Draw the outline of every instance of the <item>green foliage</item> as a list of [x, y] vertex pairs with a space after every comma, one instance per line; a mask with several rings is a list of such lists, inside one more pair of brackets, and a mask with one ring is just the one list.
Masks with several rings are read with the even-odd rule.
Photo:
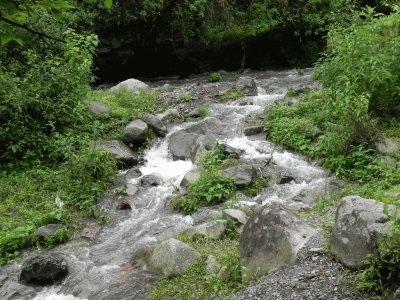
[[69, 230], [66, 228], [62, 228], [58, 230], [57, 231], [55, 234], [50, 236], [46, 236], [44, 240], [44, 245], [48, 248], [52, 248], [58, 244], [65, 242], [69, 240], [70, 236]]
[[233, 101], [238, 99], [244, 96], [244, 94], [242, 91], [231, 88], [230, 88], [225, 91], [223, 96], [221, 98], [222, 101]]
[[258, 174], [256, 178], [247, 186], [242, 190], [243, 194], [244, 194], [249, 197], [254, 197], [258, 195], [268, 184], [269, 180], [269, 178], [264, 175], [260, 174]]
[[155, 92], [145, 90], [141, 90], [139, 94], [136, 95], [123, 86], [115, 91], [103, 90], [94, 91], [91, 97], [97, 101], [104, 103], [111, 107], [111, 116], [117, 119], [134, 120], [132, 119], [142, 118], [145, 114], [154, 110], [157, 96]]
[[213, 169], [217, 168], [221, 166], [225, 158], [221, 146], [218, 142], [216, 142], [212, 151], [207, 151], [203, 153], [200, 159], [199, 165], [205, 169]]
[[189, 91], [183, 93], [178, 96], [178, 100], [180, 103], [184, 103], [189, 102], [192, 100], [192, 93]]
[[0, 161], [10, 161], [21, 158], [26, 159], [42, 159], [49, 154], [49, 141], [52, 135], [59, 133], [81, 121], [84, 116], [83, 108], [80, 104], [88, 89], [88, 85], [92, 78], [91, 71], [92, 57], [97, 41], [96, 36], [82, 36], [68, 30], [63, 56], [59, 57], [49, 54], [43, 57], [32, 51], [27, 50], [24, 54], [27, 60], [26, 66], [17, 73], [10, 71], [0, 72], [0, 83], [3, 87], [0, 92], [0, 127], [3, 129], [0, 134]]
[[[240, 262], [240, 258], [237, 239], [224, 238], [220, 240], [198, 239], [192, 239], [182, 235], [177, 237], [201, 253], [201, 258], [185, 274], [171, 278], [163, 279], [156, 283], [150, 295], [150, 299], [156, 300], [176, 298], [181, 299], [211, 299], [217, 295], [218, 299], [227, 299], [236, 291], [242, 287], [242, 280]], [[226, 267], [225, 276], [221, 277], [210, 274], [206, 271], [206, 260], [209, 255], [216, 256], [219, 265]]]
[[235, 190], [234, 179], [229, 177], [222, 176], [219, 170], [212, 170], [210, 169], [200, 175], [199, 179], [188, 184], [188, 196], [196, 202], [205, 204], [209, 205], [216, 204], [220, 203], [228, 199], [232, 195]]
[[315, 71], [316, 78], [320, 80], [331, 96], [332, 106], [337, 107], [336, 111], [342, 111], [357, 108], [356, 116], [360, 117], [369, 112], [380, 114], [389, 113], [393, 106], [399, 104], [400, 66], [396, 63], [400, 53], [400, 29], [398, 25], [400, 21], [400, 14], [398, 13], [376, 19], [373, 10], [364, 14], [371, 15], [363, 21], [344, 29], [337, 29], [330, 32], [328, 40], [328, 49], [326, 55], [318, 65]]
[[205, 117], [209, 115], [209, 111], [208, 107], [204, 106], [200, 106], [199, 109], [199, 113], [200, 117]]
[[215, 73], [211, 73], [208, 78], [208, 81], [211, 83], [213, 83], [221, 81], [222, 77], [220, 73], [218, 72], [213, 72]]
[[173, 198], [171, 202], [173, 208], [177, 210], [182, 212], [183, 214], [188, 215], [192, 214], [194, 212], [198, 209], [198, 205], [195, 200], [192, 199], [187, 196], [178, 196], [180, 197]]

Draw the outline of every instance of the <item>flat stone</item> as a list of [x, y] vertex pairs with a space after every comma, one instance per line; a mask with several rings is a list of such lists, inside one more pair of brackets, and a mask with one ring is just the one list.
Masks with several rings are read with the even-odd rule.
[[212, 239], [218, 239], [222, 237], [226, 230], [227, 226], [227, 221], [225, 220], [218, 220], [214, 221], [201, 224], [187, 230], [186, 233], [189, 237], [204, 237]]
[[130, 183], [126, 184], [126, 193], [128, 196], [132, 196], [136, 194], [139, 190], [139, 188], [137, 184], [133, 184]]
[[136, 252], [133, 259], [136, 265], [141, 266], [155, 274], [163, 275], [167, 277], [180, 275], [186, 273], [190, 266], [198, 260], [201, 255], [191, 247], [180, 241], [175, 239], [169, 239], [153, 246], [146, 247]]
[[233, 177], [235, 181], [235, 185], [240, 188], [242, 188], [250, 184], [255, 178], [257, 174], [257, 172], [252, 166], [248, 165], [239, 165], [231, 167], [230, 167], [222, 171], [223, 176], [232, 177]]
[[89, 111], [95, 115], [109, 115], [110, 112], [112, 108], [107, 105], [97, 101], [89, 101], [88, 103], [88, 107]]
[[253, 126], [249, 126], [244, 128], [244, 135], [249, 136], [258, 134], [263, 132], [264, 130], [264, 125], [255, 125]]
[[121, 162], [123, 166], [132, 166], [137, 164], [138, 163], [138, 159], [133, 155], [129, 148], [125, 144], [120, 141], [116, 140], [112, 140], [108, 141], [98, 141], [94, 143], [94, 146], [100, 149], [110, 153], [115, 159]]
[[35, 289], [32, 287], [30, 287], [8, 279], [6, 276], [0, 276], [0, 289], [0, 299], [3, 300], [21, 300], [32, 299], [35, 297], [36, 293]]
[[247, 223], [247, 217], [245, 213], [241, 210], [237, 209], [226, 209], [224, 210], [223, 211], [223, 216], [229, 220], [234, 221], [232, 222], [243, 224], [243, 225]]
[[383, 140], [375, 145], [377, 150], [382, 154], [387, 155], [400, 152], [400, 145], [397, 143], [392, 139], [391, 138], [385, 137]]

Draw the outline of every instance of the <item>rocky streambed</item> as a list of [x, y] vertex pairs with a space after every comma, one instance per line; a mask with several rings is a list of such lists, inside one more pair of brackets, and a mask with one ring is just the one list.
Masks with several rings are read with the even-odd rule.
[[[219, 225], [209, 229], [210, 219], [233, 212], [224, 212], [217, 206], [200, 209], [188, 217], [172, 209], [170, 203], [171, 197], [184, 189], [185, 181], [195, 178], [198, 158], [202, 152], [212, 149], [215, 140], [238, 155], [238, 165], [228, 170], [238, 185], [251, 179], [254, 174], [264, 174], [270, 177], [269, 185], [254, 197], [247, 197], [240, 193], [236, 195], [243, 207], [247, 207], [247, 216], [233, 216], [242, 223], [246, 223], [242, 233], [240, 250], [243, 264], [249, 272], [268, 275], [234, 295], [234, 299], [358, 299], [357, 291], [346, 282], [346, 271], [339, 262], [326, 253], [321, 222], [317, 217], [301, 218], [293, 212], [304, 212], [310, 210], [317, 199], [337, 190], [338, 184], [335, 178], [315, 162], [281, 148], [265, 139], [263, 128], [265, 109], [277, 101], [289, 103], [296, 102], [296, 98], [286, 99], [285, 94], [288, 89], [317, 88], [308, 71], [300, 74], [293, 70], [285, 71], [252, 72], [241, 74], [239, 79], [232, 74], [222, 74], [227, 80], [209, 84], [206, 76], [198, 76], [184, 80], [161, 80], [150, 85], [161, 89], [160, 101], [164, 103], [188, 92], [193, 100], [169, 108], [166, 112], [131, 124], [125, 135], [128, 143], [137, 137], [142, 138], [139, 131], [148, 126], [152, 127], [158, 135], [144, 152], [143, 157], [133, 159], [124, 147], [121, 151], [119, 142], [111, 142], [114, 153], [133, 166], [120, 172], [115, 188], [104, 195], [98, 204], [108, 216], [109, 222], [105, 225], [87, 223], [80, 236], [65, 244], [47, 251], [68, 266], [68, 275], [54, 286], [42, 288], [37, 286], [27, 287], [19, 282], [20, 270], [25, 267], [19, 263], [10, 264], [0, 269], [0, 299], [104, 299], [147, 299], [151, 287], [159, 277], [146, 263], [134, 265], [131, 261], [133, 255], [151, 247], [154, 255], [154, 245], [167, 253], [182, 246], [174, 242], [160, 243], [185, 231], [200, 227], [214, 235]], [[345, 239], [351, 240], [362, 226], [362, 222], [356, 222], [361, 227], [346, 236], [347, 232], [337, 232], [337, 257], [348, 265], [340, 253], [354, 250], [346, 248]], [[373, 209], [376, 213], [374, 219], [368, 218], [368, 222], [384, 223], [378, 209], [372, 204], [355, 211], [364, 212]], [[223, 99], [227, 92], [242, 91], [236, 100]], [[207, 106], [207, 114], [199, 113], [199, 106]], [[38, 253], [26, 252], [24, 260]], [[188, 259], [196, 257], [182, 249]], [[356, 201], [352, 205], [353, 209], [361, 205]], [[122, 187], [127, 190], [125, 194], [120, 193]]]

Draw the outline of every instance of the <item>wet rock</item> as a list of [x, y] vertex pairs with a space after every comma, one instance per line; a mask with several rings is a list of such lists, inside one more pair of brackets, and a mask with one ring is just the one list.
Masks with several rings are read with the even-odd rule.
[[227, 128], [227, 125], [217, 118], [209, 117], [185, 129], [186, 132], [191, 133], [195, 133], [201, 135], [209, 135], [213, 134], [218, 136], [219, 135], [223, 135], [231, 131], [231, 128]]
[[36, 293], [35, 289], [31, 287], [23, 285], [17, 282], [8, 279], [8, 277], [3, 275], [0, 275], [0, 299], [5, 300], [19, 300], [32, 299], [35, 297]]
[[218, 220], [214, 221], [201, 224], [190, 229], [186, 231], [186, 234], [190, 237], [204, 237], [212, 239], [217, 239], [221, 238], [223, 234], [224, 234], [227, 227], [227, 221], [225, 220]]
[[400, 145], [391, 139], [392, 138], [385, 137], [383, 140], [375, 144], [376, 148], [381, 154], [388, 155], [395, 153], [398, 153], [400, 150]]
[[188, 183], [192, 181], [193, 181], [197, 180], [200, 176], [200, 170], [196, 169], [194, 169], [185, 174], [185, 175], [181, 181], [180, 184], [180, 186], [186, 188]]
[[88, 223], [85, 228], [81, 231], [80, 236], [84, 238], [93, 239], [95, 238], [97, 234], [100, 230], [101, 228], [100, 224], [96, 223]]
[[249, 165], [238, 165], [236, 166], [230, 167], [224, 170], [223, 170], [222, 174], [225, 176], [233, 177], [235, 181], [235, 185], [240, 188], [244, 187], [250, 184], [255, 178], [257, 174], [256, 170], [251, 166]]
[[95, 115], [109, 115], [110, 112], [112, 108], [107, 105], [100, 102], [94, 101], [89, 101], [88, 104], [88, 108], [91, 113]]
[[226, 209], [224, 210], [223, 211], [223, 216], [227, 219], [239, 224], [246, 224], [247, 220], [247, 216], [246, 215], [242, 210], [236, 209]]
[[126, 88], [128, 90], [137, 95], [139, 94], [141, 90], [149, 90], [150, 88], [147, 84], [143, 82], [136, 79], [128, 79], [122, 82], [121, 82], [115, 86], [110, 89], [111, 91], [115, 91], [122, 87]]
[[55, 235], [56, 234], [58, 230], [65, 228], [66, 227], [60, 224], [48, 224], [38, 228], [36, 233], [38, 238], [39, 243], [44, 244], [46, 237], [50, 237]]
[[131, 168], [133, 169], [129, 169], [125, 175], [126, 182], [127, 181], [131, 181], [129, 180], [135, 179], [141, 176], [142, 176], [142, 172], [137, 168]]
[[118, 202], [116, 208], [120, 210], [125, 210], [132, 209], [130, 204], [129, 201], [125, 200], [122, 200]]
[[178, 109], [174, 108], [170, 108], [163, 113], [162, 114], [158, 114], [157, 116], [161, 121], [162, 122], [168, 122], [172, 120], [170, 119], [180, 119], [181, 117]]
[[128, 183], [127, 185], [126, 183], [126, 193], [128, 196], [132, 196], [136, 194], [139, 190], [139, 188], [137, 184]]
[[161, 185], [162, 183], [161, 179], [157, 176], [152, 174], [148, 175], [146, 175], [141, 178], [140, 182], [143, 187], [149, 187]]
[[202, 115], [200, 115], [200, 110], [198, 107], [194, 109], [188, 113], [188, 117], [193, 118], [198, 118]]
[[245, 269], [248, 276], [261, 276], [277, 270], [285, 265], [295, 263], [299, 250], [305, 246], [309, 239], [317, 233], [315, 229], [306, 223], [285, 207], [278, 203], [270, 203], [262, 208], [249, 219], [244, 228], [240, 239], [240, 243], [239, 247], [241, 259], [241, 264]]
[[184, 160], [189, 159], [191, 158], [191, 154], [192, 148], [199, 136], [198, 134], [192, 133], [188, 133], [184, 131], [180, 131], [171, 135], [169, 142], [169, 149], [172, 156], [174, 160]]
[[153, 246], [147, 247], [136, 252], [133, 259], [135, 264], [143, 267], [153, 273], [166, 276], [174, 276], [182, 274], [186, 272], [192, 264], [196, 262], [196, 260], [200, 258], [200, 253], [184, 243], [175, 239], [170, 239]]
[[67, 276], [68, 272], [67, 263], [61, 256], [53, 254], [54, 255], [39, 255], [31, 258], [25, 261], [22, 266], [22, 270], [19, 278], [21, 282], [42, 285], [46, 285], [53, 284]]
[[239, 90], [243, 92], [245, 96], [257, 96], [258, 94], [257, 86], [255, 80], [249, 77], [245, 76], [243, 76], [238, 79], [235, 84], [235, 89]]
[[384, 204], [372, 199], [365, 199], [357, 196], [344, 197], [336, 212], [335, 221], [335, 225], [330, 239], [331, 251], [336, 258], [346, 266], [353, 269], [359, 269], [363, 267], [363, 262], [368, 254], [377, 252], [377, 247], [376, 243], [378, 238], [383, 234], [387, 227], [389, 218], [384, 212]]
[[137, 164], [138, 163], [138, 159], [132, 153], [129, 148], [123, 143], [119, 141], [115, 140], [110, 140], [112, 141], [99, 141], [94, 143], [95, 147], [96, 147], [110, 153], [115, 159], [119, 161], [125, 166], [132, 166]]
[[264, 125], [255, 125], [253, 126], [248, 126], [244, 128], [244, 135], [249, 136], [258, 134], [263, 132], [264, 130]]
[[279, 180], [278, 184], [284, 184], [289, 183], [294, 180], [296, 179], [292, 176], [287, 174], [281, 174]]
[[168, 132], [166, 127], [158, 117], [154, 115], [148, 114], [147, 113], [144, 117], [143, 121], [148, 124], [149, 127], [152, 128], [157, 135], [160, 136], [165, 137]]
[[198, 137], [198, 138], [192, 147], [191, 152], [191, 159], [193, 163], [194, 163], [198, 162], [204, 152], [208, 151], [213, 150], [217, 139], [214, 135], [203, 135]]
[[148, 132], [148, 125], [144, 122], [141, 120], [137, 119], [129, 123], [124, 130], [123, 135], [123, 139], [125, 143], [135, 145], [139, 145], [145, 141], [146, 141]]
[[225, 157], [229, 157], [237, 159], [241, 158], [240, 157], [244, 152], [244, 150], [239, 149], [223, 143], [223, 144], [220, 145], [222, 151], [225, 156]]

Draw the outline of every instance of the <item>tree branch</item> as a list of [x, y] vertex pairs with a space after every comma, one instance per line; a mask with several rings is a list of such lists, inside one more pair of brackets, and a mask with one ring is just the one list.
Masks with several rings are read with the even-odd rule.
[[20, 24], [12, 21], [6, 18], [2, 17], [0, 17], [0, 20], [5, 22], [12, 26], [23, 29], [33, 34], [37, 35], [41, 37], [60, 42], [66, 42], [63, 39], [51, 36], [43, 32], [37, 31], [31, 28], [24, 24]]

